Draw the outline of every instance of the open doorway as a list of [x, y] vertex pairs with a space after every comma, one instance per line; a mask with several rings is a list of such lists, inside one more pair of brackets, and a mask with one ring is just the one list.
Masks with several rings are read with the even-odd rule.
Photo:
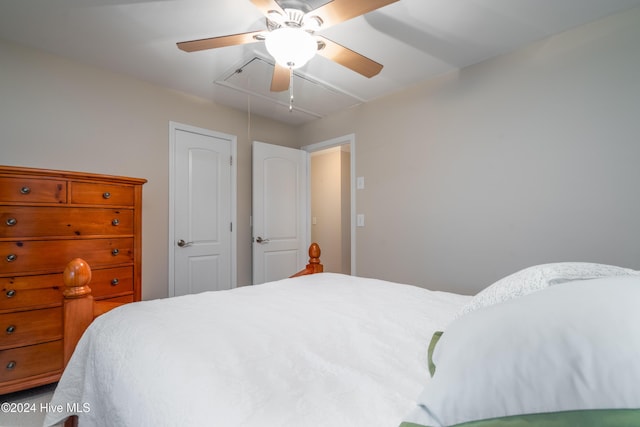
[[355, 231], [354, 227], [355, 197], [354, 191], [355, 185], [355, 139], [353, 135], [343, 137], [308, 146], [302, 148], [309, 152], [309, 235], [312, 241], [317, 242], [323, 250], [322, 259], [325, 271], [355, 275]]

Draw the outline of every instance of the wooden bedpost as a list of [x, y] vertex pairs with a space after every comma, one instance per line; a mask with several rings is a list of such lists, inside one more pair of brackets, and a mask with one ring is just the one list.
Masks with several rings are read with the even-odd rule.
[[319, 245], [315, 242], [310, 245], [309, 250], [309, 260], [306, 268], [289, 277], [296, 277], [304, 275], [319, 273], [323, 272], [323, 266], [320, 260], [321, 251]]
[[[63, 273], [63, 279], [65, 287], [63, 291], [64, 300], [63, 307], [63, 362], [66, 367], [82, 335], [95, 317], [124, 304], [124, 303], [94, 301], [89, 284], [92, 276], [91, 269], [88, 263], [79, 257], [68, 263]], [[65, 420], [64, 427], [78, 427], [78, 417], [74, 415]]]
[[66, 267], [63, 274], [63, 279], [65, 286], [63, 293], [64, 297], [63, 316], [64, 340], [63, 344], [64, 352], [64, 366], [66, 366], [78, 342], [84, 331], [92, 321], [94, 317], [93, 298], [91, 295], [91, 290], [88, 285], [91, 279], [91, 270], [87, 262], [80, 258], [76, 258], [69, 262]]

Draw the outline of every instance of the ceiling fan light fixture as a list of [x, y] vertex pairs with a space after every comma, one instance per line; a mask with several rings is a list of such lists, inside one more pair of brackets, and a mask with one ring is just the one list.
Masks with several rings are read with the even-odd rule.
[[265, 41], [266, 49], [275, 59], [278, 64], [284, 67], [295, 69], [304, 66], [315, 54], [317, 50], [317, 43], [314, 37], [308, 32], [300, 28], [282, 27], [268, 33]]

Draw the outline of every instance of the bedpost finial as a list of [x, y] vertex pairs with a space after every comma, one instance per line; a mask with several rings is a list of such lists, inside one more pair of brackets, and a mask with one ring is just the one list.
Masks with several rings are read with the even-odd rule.
[[65, 287], [63, 294], [66, 298], [79, 298], [84, 296], [90, 294], [91, 290], [88, 285], [92, 275], [91, 270], [87, 262], [80, 258], [75, 258], [66, 265], [63, 275], [63, 279]]
[[320, 257], [321, 253], [320, 246], [316, 243], [315, 242], [310, 245], [309, 250], [309, 262], [313, 264], [314, 263], [319, 263], [320, 261]]

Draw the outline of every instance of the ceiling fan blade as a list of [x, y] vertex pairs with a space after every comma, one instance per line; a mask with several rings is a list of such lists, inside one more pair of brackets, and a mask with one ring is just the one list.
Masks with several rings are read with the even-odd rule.
[[341, 22], [343, 22], [393, 3], [399, 0], [334, 0], [310, 12], [309, 15], [317, 15], [323, 20], [322, 29], [327, 28]]
[[253, 31], [255, 32], [250, 32], [224, 36], [181, 42], [177, 42], [177, 47], [182, 50], [188, 52], [192, 52], [223, 47], [253, 43], [259, 41], [253, 37], [264, 33], [264, 31]]
[[315, 36], [325, 44], [324, 48], [320, 49], [317, 53], [366, 77], [370, 78], [378, 74], [384, 66], [358, 53], [343, 46], [324, 37]]
[[261, 10], [266, 17], [270, 11], [276, 11], [284, 15], [286, 15], [282, 9], [279, 5], [275, 0], [250, 0], [257, 8]]
[[291, 74], [291, 70], [276, 63], [273, 74], [271, 86], [270, 90], [273, 92], [279, 92], [286, 91], [289, 87]]

